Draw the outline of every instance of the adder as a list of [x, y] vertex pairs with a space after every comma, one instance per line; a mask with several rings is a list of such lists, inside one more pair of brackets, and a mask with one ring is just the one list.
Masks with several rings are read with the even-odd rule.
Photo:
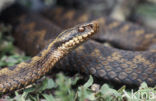
[[[100, 26], [100, 31], [97, 36], [83, 44], [78, 47], [62, 59], [57, 59], [58, 62], [55, 61], [55, 67], [61, 69], [69, 71], [74, 71], [81, 72], [87, 74], [91, 74], [96, 77], [105, 80], [114, 81], [118, 83], [122, 83], [132, 85], [138, 85], [142, 82], [146, 82], [151, 86], [156, 85], [156, 50], [148, 48], [151, 46], [156, 44], [156, 34], [141, 27], [140, 26], [125, 22], [120, 22], [116, 20], [107, 17], [103, 17], [96, 20]], [[28, 54], [33, 55], [37, 54], [38, 52], [52, 40], [58, 40], [54, 38], [58, 35], [57, 34], [61, 29], [54, 24], [49, 20], [46, 19], [40, 15], [30, 13], [28, 14], [23, 14], [16, 18], [14, 18], [16, 23], [14, 34], [16, 40], [19, 47], [21, 47], [26, 50]], [[34, 81], [35, 80], [50, 70], [35, 70], [35, 72], [38, 72], [39, 77], [38, 76], [30, 78], [30, 76], [26, 76], [25, 73], [36, 75], [33, 71], [24, 67], [25, 63], [22, 65], [18, 65], [13, 68], [8, 68], [0, 70], [0, 78], [7, 77], [6, 81], [0, 80], [1, 87], [1, 91], [4, 92], [12, 90], [21, 87], [21, 85], [26, 85], [31, 83], [30, 79]], [[71, 19], [70, 20], [67, 15], [65, 20], [62, 14], [68, 15], [72, 13], [65, 12], [67, 13], [61, 13], [65, 11], [62, 11], [53, 9], [55, 13], [48, 13], [56, 16], [54, 17], [50, 16], [51, 19], [55, 20], [58, 25], [65, 28], [73, 26], [69, 24], [82, 23], [77, 20]], [[14, 76], [17, 80], [20, 86], [17, 86], [17, 82], [14, 82], [14, 79], [10, 76], [2, 76], [2, 73], [6, 74], [8, 70], [15, 72], [14, 70], [20, 70], [22, 67], [21, 72], [17, 71], [16, 74], [19, 73], [20, 75], [16, 75]], [[113, 46], [117, 46], [118, 48], [111, 47], [105, 46], [100, 41], [105, 41], [110, 42]], [[78, 17], [78, 15], [75, 17], [79, 18], [88, 18], [82, 21], [82, 22], [86, 21], [91, 20], [92, 17], [88, 15], [85, 17], [81, 15]], [[72, 30], [66, 30], [65, 33], [69, 35], [69, 32], [74, 32], [78, 30], [75, 26]], [[49, 57], [43, 57], [44, 51], [37, 59], [43, 58], [48, 61]], [[83, 33], [86, 29], [80, 27], [79, 31]], [[87, 29], [88, 32], [93, 31], [92, 26]], [[47, 54], [53, 54], [53, 51], [47, 50]], [[28, 63], [26, 65], [32, 66], [31, 61]], [[62, 39], [67, 40], [65, 39], [69, 37], [62, 36]], [[51, 68], [53, 64], [48, 66], [46, 62], [45, 65]], [[22, 82], [23, 79], [20, 79], [21, 76], [26, 79]], [[43, 66], [39, 62], [38, 67]], [[67, 22], [64, 24], [60, 22], [66, 21]], [[68, 20], [72, 22], [67, 24]], [[7, 83], [9, 79], [10, 84]], [[62, 45], [61, 43], [56, 45]], [[138, 51], [142, 49], [144, 51]], [[59, 55], [65, 55], [60, 53]], [[15, 83], [15, 86], [11, 85]], [[73, 22], [77, 21], [79, 22]], [[56, 47], [53, 48], [56, 49]]]

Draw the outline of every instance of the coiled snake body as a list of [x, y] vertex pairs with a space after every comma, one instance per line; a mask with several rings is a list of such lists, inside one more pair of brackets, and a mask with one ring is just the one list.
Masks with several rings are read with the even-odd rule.
[[[133, 85], [138, 85], [145, 80], [148, 84], [152, 86], [156, 84], [156, 49], [149, 49], [151, 45], [155, 45], [156, 41], [156, 34], [136, 25], [131, 24], [117, 21], [109, 18], [102, 18], [95, 21], [100, 24], [100, 30], [99, 34], [92, 39], [88, 41], [71, 52], [56, 64], [55, 67], [65, 70], [72, 71], [76, 71], [94, 75], [96, 77], [101, 78], [104, 80], [114, 81], [120, 83], [128, 84]], [[42, 48], [52, 40], [54, 40], [57, 33], [61, 30], [57, 26], [53, 25], [49, 20], [46, 20], [40, 16], [32, 14], [27, 14], [19, 17], [17, 21], [19, 23], [16, 28], [14, 35], [17, 41], [17, 44], [29, 53], [29, 54], [34, 55], [39, 52]], [[44, 50], [48, 53], [43, 52], [38, 56], [34, 58], [28, 63], [23, 63], [14, 67], [12, 67], [0, 70], [0, 78], [5, 78], [0, 80], [1, 93], [2, 92], [10, 91], [14, 89], [22, 86], [20, 85], [26, 85], [37, 79], [42, 75], [49, 71], [49, 70], [54, 64], [48, 63], [44, 60], [49, 60], [48, 56], [49, 57], [55, 57], [55, 54], [50, 56], [47, 54], [54, 54], [54, 50], [58, 48], [51, 46], [53, 47]], [[52, 18], [54, 19], [52, 20], [59, 21], [69, 20], [74, 22], [71, 18], [66, 15], [66, 19], [60, 19], [65, 15], [61, 15], [62, 13], [54, 13], [56, 14], [51, 13], [51, 14], [57, 16]], [[120, 47], [121, 49], [106, 46], [94, 40], [103, 41], [107, 41]], [[68, 33], [77, 31], [77, 27], [75, 27], [71, 30], [64, 31], [65, 33], [71, 35]], [[89, 32], [93, 31], [92, 27], [91, 27], [84, 31]], [[69, 38], [62, 35], [62, 39], [66, 40]], [[145, 51], [129, 51], [131, 50], [147, 50]], [[60, 23], [56, 23], [63, 27], [64, 24]], [[66, 26], [73, 26], [68, 23]], [[83, 32], [83, 28], [78, 31]], [[44, 67], [49, 67], [46, 71]], [[61, 57], [65, 54], [61, 53]], [[36, 62], [37, 58], [40, 62]], [[34, 71], [30, 70], [30, 69], [34, 68]], [[70, 13], [63, 13], [64, 14], [72, 14]], [[88, 21], [88, 18], [83, 21]], [[12, 73], [11, 72], [15, 75], [8, 75]], [[75, 22], [79, 24], [81, 22]], [[43, 67], [42, 71], [40, 67]], [[123, 51], [122, 49], [127, 49]], [[33, 62], [33, 65], [30, 63]], [[25, 44], [24, 46], [21, 44]], [[57, 11], [60, 12], [60, 10]]]

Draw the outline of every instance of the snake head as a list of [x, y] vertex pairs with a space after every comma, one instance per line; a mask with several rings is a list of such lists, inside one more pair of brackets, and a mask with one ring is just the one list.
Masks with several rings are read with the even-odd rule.
[[62, 45], [67, 48], [74, 48], [74, 46], [76, 46], [85, 41], [91, 36], [95, 34], [97, 32], [98, 28], [98, 23], [96, 21], [92, 21], [92, 22], [79, 25], [76, 26], [72, 28], [66, 30], [59, 35], [56, 39], [57, 42], [55, 42], [55, 46], [58, 47]]

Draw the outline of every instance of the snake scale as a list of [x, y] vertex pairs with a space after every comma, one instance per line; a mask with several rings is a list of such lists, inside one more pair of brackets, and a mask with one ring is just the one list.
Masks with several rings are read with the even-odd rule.
[[[56, 61], [49, 65], [45, 60], [49, 60], [49, 54], [53, 54], [52, 57], [55, 57], [54, 50], [57, 51], [55, 47], [47, 48], [42, 51], [46, 51], [48, 56], [43, 52], [38, 56], [34, 58], [27, 63], [22, 63], [16, 66], [10, 67], [0, 70], [0, 91], [4, 92], [13, 90], [25, 85], [29, 84], [37, 79], [41, 76], [48, 72], [51, 67], [55, 64], [55, 68], [57, 68], [69, 71], [75, 71], [87, 74], [91, 74], [94, 76], [103, 80], [114, 81], [120, 83], [138, 86], [141, 82], [145, 81], [148, 85], [153, 86], [156, 84], [156, 49], [150, 49], [150, 46], [155, 45], [156, 41], [156, 33], [153, 32], [141, 27], [140, 26], [125, 22], [121, 22], [107, 17], [103, 17], [96, 20], [100, 26], [99, 33], [90, 40], [73, 50], [66, 56], [61, 59], [56, 63]], [[56, 24], [53, 24], [50, 20], [46, 19], [40, 15], [32, 13], [27, 14], [22, 14], [18, 17], [13, 17], [16, 23], [14, 34], [18, 46], [25, 50], [29, 55], [35, 55], [49, 43], [52, 41], [58, 41], [56, 37], [62, 28], [57, 27], [60, 26], [63, 28], [67, 28], [79, 23], [89, 21], [95, 18], [90, 16], [92, 15], [84, 14], [77, 15], [74, 10], [64, 11], [60, 8], [56, 8], [51, 10], [46, 16], [45, 11], [43, 14], [48, 18], [52, 20]], [[79, 28], [75, 27], [71, 30], [69, 29], [64, 32], [70, 36], [70, 32], [75, 32]], [[106, 46], [101, 42], [109, 42], [113, 45], [119, 47], [117, 48]], [[79, 32], [89, 32], [93, 31], [92, 26], [86, 30], [80, 28]], [[46, 69], [40, 70], [45, 64], [49, 69]], [[61, 38], [68, 41], [68, 37], [62, 36]], [[66, 54], [60, 53], [61, 57]], [[12, 72], [15, 75], [8, 75]], [[39, 59], [39, 64], [35, 59]], [[34, 71], [30, 70], [34, 67]], [[83, 20], [77, 20], [81, 18]], [[75, 18], [75, 13], [76, 15], [77, 18]], [[54, 25], [57, 24], [58, 26]]]

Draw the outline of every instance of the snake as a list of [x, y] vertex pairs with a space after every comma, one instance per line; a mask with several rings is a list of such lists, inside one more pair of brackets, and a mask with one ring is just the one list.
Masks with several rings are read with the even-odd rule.
[[[122, 22], [112, 19], [108, 17], [103, 17], [96, 20], [99, 25], [99, 33], [91, 39], [81, 45], [75, 49], [70, 52], [59, 61], [54, 65], [53, 66], [49, 66], [46, 64], [49, 68], [52, 67], [68, 71], [74, 72], [74, 71], [87, 74], [90, 74], [99, 79], [106, 81], [112, 81], [125, 84], [138, 86], [141, 83], [145, 81], [148, 85], [153, 86], [156, 84], [156, 49], [149, 49], [151, 44], [155, 45], [156, 39], [156, 34], [150, 30], [150, 31], [137, 25], [132, 24], [127, 22]], [[60, 26], [65, 28], [73, 26], [72, 24], [85, 22], [91, 20], [89, 15], [81, 15], [78, 17], [77, 13], [75, 13], [78, 20], [80, 18], [85, 19], [80, 21], [73, 19], [67, 16], [73, 14], [71, 11], [65, 13], [59, 8], [53, 13], [51, 11], [49, 14], [55, 15], [52, 20], [52, 16], [49, 16], [49, 19], [47, 19], [41, 15], [36, 14], [32, 13], [26, 14], [22, 14], [18, 17], [8, 16], [13, 18], [16, 23], [13, 35], [15, 38], [18, 46], [25, 50], [28, 54], [32, 55], [36, 55], [40, 51], [49, 43], [57, 39], [56, 37], [61, 30]], [[30, 84], [32, 81], [38, 79], [38, 78], [27, 76], [25, 72], [29, 74], [35, 75], [37, 71], [39, 76], [45, 74], [40, 72], [48, 72], [49, 70], [45, 70], [38, 72], [39, 70], [33, 71], [29, 69], [26, 69], [24, 65], [18, 65], [11, 68], [11, 70], [9, 68], [5, 68], [2, 74], [3, 68], [0, 72], [0, 78], [4, 78], [5, 77], [9, 79], [0, 79], [1, 88], [1, 92], [12, 91], [13, 89], [17, 89], [24, 85]], [[119, 48], [107, 46], [100, 42], [104, 40], [111, 43], [115, 43]], [[9, 70], [17, 75], [12, 76], [2, 76], [3, 73], [6, 74]], [[44, 57], [41, 55], [39, 55], [39, 59], [41, 62], [41, 58], [48, 59], [48, 57]], [[73, 32], [77, 31], [77, 27], [72, 28]], [[23, 77], [27, 78], [23, 82], [18, 80], [24, 80], [20, 78]], [[72, 30], [68, 30], [65, 31], [67, 35]], [[26, 65], [32, 66], [31, 61]], [[81, 32], [85, 29], [81, 28], [78, 30]], [[21, 70], [21, 72], [17, 71], [16, 73], [14, 69]], [[63, 19], [67, 21], [63, 25]], [[47, 53], [53, 53], [51, 51], [47, 50]], [[68, 38], [64, 36], [61, 38], [65, 39]], [[86, 31], [91, 31], [92, 27]], [[21, 76], [17, 76], [18, 72]], [[16, 79], [18, 82], [12, 81]], [[6, 83], [10, 80], [10, 84]], [[60, 20], [62, 23], [58, 23]], [[40, 63], [38, 66], [42, 66]], [[58, 20], [57, 25], [55, 24]], [[69, 18], [69, 23], [67, 23], [68, 21]]]
[[98, 41], [99, 42], [108, 42], [112, 44], [114, 46], [121, 49], [128, 50], [137, 51], [141, 51], [146, 50], [156, 44], [156, 36], [155, 31], [151, 30], [147, 28], [141, 27], [139, 25], [130, 23], [131, 22], [119, 21], [114, 19], [107, 16], [104, 16], [103, 18], [103, 14], [97, 16], [91, 13], [79, 11], [79, 10], [70, 9], [66, 9], [62, 7], [56, 7], [56, 8], [45, 10], [47, 11], [43, 12], [43, 15], [49, 19], [54, 23], [62, 28], [67, 28], [77, 24], [89, 21], [96, 20], [94, 19], [98, 20], [99, 23], [101, 27], [100, 28], [98, 34], [97, 33], [95, 37], [94, 35], [94, 40]]
[[44, 75], [51, 69], [52, 69], [57, 62], [63, 57], [66, 55], [77, 46], [85, 41], [96, 32], [98, 28], [98, 24], [95, 22], [92, 22], [84, 24], [75, 26], [75, 27], [68, 29], [59, 34], [53, 41], [49, 43], [50, 44], [35, 56], [28, 61], [24, 62], [21, 63], [14, 66], [8, 67], [6, 67], [0, 70], [0, 92], [3, 93], [9, 92], [15, 90], [15, 89], [19, 89], [24, 86], [25, 86], [34, 82], [38, 79], [42, 77]]

